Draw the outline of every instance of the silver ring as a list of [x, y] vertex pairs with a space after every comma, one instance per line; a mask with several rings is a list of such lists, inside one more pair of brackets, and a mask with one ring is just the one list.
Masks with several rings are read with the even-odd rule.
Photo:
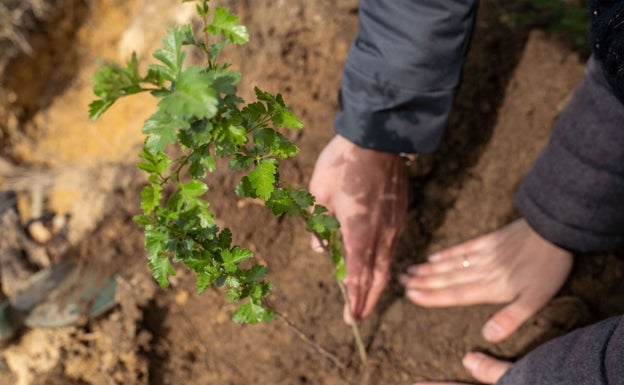
[[471, 266], [471, 264], [466, 255], [462, 255], [462, 260], [461, 264], [463, 268], [467, 268]]

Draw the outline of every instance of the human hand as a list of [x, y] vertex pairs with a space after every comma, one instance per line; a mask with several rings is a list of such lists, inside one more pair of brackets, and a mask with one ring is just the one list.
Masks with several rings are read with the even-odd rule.
[[483, 303], [510, 303], [486, 322], [482, 330], [485, 339], [494, 342], [498, 342], [508, 337], [526, 320], [545, 305], [560, 289], [570, 272], [573, 262], [572, 254], [550, 243], [530, 228], [525, 219], [519, 219], [498, 230], [486, 235], [431, 255], [426, 263], [412, 266], [399, 279], [405, 287], [407, 297], [416, 304], [430, 307], [459, 306]]
[[[472, 352], [467, 354], [464, 357], [462, 361], [464, 366], [476, 380], [485, 384], [495, 384], [512, 365], [510, 362], [502, 361], [491, 357], [481, 353]], [[469, 385], [467, 384], [453, 382], [419, 382], [412, 385]]]
[[[407, 209], [407, 183], [405, 162], [396, 154], [371, 150], [360, 147], [340, 136], [335, 136], [325, 148], [317, 160], [310, 183], [310, 192], [315, 195], [318, 203], [324, 205], [340, 223], [346, 261], [347, 275], [345, 280], [353, 317], [358, 322], [370, 314], [388, 281], [391, 261], [395, 243], [404, 223]], [[313, 238], [313, 248], [318, 251], [322, 250], [317, 240]], [[344, 319], [348, 323], [352, 322], [345, 307]]]

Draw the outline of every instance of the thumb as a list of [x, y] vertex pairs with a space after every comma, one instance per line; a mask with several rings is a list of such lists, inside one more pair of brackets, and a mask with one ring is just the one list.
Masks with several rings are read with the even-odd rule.
[[516, 300], [497, 312], [486, 323], [482, 329], [482, 335], [487, 341], [494, 342], [499, 342], [505, 339], [515, 332], [522, 324], [546, 304], [547, 300], [533, 296], [530, 293], [522, 295]]
[[512, 365], [510, 362], [503, 361], [493, 358], [482, 353], [475, 352], [467, 353], [463, 360], [463, 364], [473, 377], [479, 381], [488, 384], [495, 384]]

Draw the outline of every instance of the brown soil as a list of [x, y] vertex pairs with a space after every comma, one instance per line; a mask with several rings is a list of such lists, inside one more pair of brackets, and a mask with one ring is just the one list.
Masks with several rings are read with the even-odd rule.
[[[86, 105], [91, 99], [89, 80], [101, 60], [123, 60], [134, 48], [145, 63], [167, 25], [186, 20], [190, 12], [173, 1], [63, 1], [77, 21], [63, 24], [57, 37], [46, 40], [46, 29], [33, 34], [33, 41], [51, 41], [44, 54], [9, 62], [3, 74], [0, 96], [10, 102], [0, 107], [3, 154], [11, 163], [0, 162], [0, 185], [17, 191], [22, 224], [41, 214], [36, 208], [36, 190], [44, 194], [44, 211], [69, 216], [66, 231], [42, 248], [52, 260], [69, 257], [97, 266], [103, 274], [118, 273], [117, 306], [103, 316], [66, 328], [25, 330], [14, 343], [0, 351], [0, 385], [67, 384], [113, 385], [218, 384], [405, 384], [424, 379], [471, 380], [459, 362], [464, 353], [475, 348], [513, 360], [543, 342], [582, 325], [624, 312], [624, 261], [622, 253], [578, 256], [573, 273], [558, 297], [509, 340], [499, 345], [487, 344], [480, 336], [481, 325], [499, 307], [487, 305], [462, 308], [423, 309], [404, 299], [399, 285], [393, 280], [373, 315], [361, 325], [371, 362], [366, 368], [360, 366], [349, 328], [342, 323], [340, 292], [332, 279], [330, 261], [311, 252], [303, 224], [293, 219], [276, 220], [263, 208], [249, 201], [239, 202], [232, 191], [236, 180], [223, 169], [210, 176], [210, 200], [220, 222], [232, 228], [236, 241], [250, 247], [271, 270], [274, 304], [322, 347], [336, 355], [346, 366], [343, 370], [309, 346], [279, 321], [253, 326], [234, 324], [230, 319], [233, 308], [217, 289], [196, 296], [192, 276], [180, 268], [169, 290], [157, 287], [147, 270], [141, 230], [132, 222], [143, 180], [135, 165], [141, 121], [149, 115], [154, 102], [139, 98], [114, 107], [98, 124], [86, 119]], [[517, 217], [513, 204], [513, 192], [547, 138], [553, 122], [582, 76], [582, 60], [544, 35], [517, 25], [497, 1], [482, 1], [461, 87], [444, 141], [435, 154], [421, 157], [411, 168], [411, 200], [408, 224], [400, 242], [394, 267], [395, 274], [434, 251], [492, 230]], [[283, 164], [280, 175], [297, 186], [306, 186], [317, 154], [332, 135], [332, 120], [342, 65], [357, 25], [357, 0], [314, 2], [298, 0], [262, 2], [226, 1], [250, 29], [251, 44], [225, 55], [243, 72], [242, 95], [251, 100], [253, 85], [282, 94], [307, 127], [292, 137], [303, 150], [295, 160]], [[31, 244], [21, 258], [37, 254]], [[43, 74], [41, 81], [31, 82], [32, 73]]]

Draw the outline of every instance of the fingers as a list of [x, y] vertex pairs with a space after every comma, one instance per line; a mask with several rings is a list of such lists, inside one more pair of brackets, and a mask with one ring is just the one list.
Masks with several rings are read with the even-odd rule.
[[499, 342], [505, 339], [515, 332], [523, 323], [544, 306], [548, 302], [549, 298], [540, 296], [533, 296], [529, 294], [523, 294], [516, 300], [499, 311], [491, 318], [486, 323], [482, 329], [482, 334], [485, 339], [492, 342]]
[[464, 306], [477, 304], [489, 301], [491, 294], [487, 286], [479, 281], [433, 290], [410, 289], [406, 290], [406, 296], [413, 302], [419, 305], [427, 307], [437, 307], [460, 306]]
[[[494, 384], [499, 380], [512, 365], [512, 363], [496, 359], [482, 353], [472, 352], [467, 354], [462, 361], [465, 367], [476, 380], [485, 384]], [[467, 385], [467, 384], [455, 382], [419, 382], [412, 385]]]
[[493, 384], [497, 382], [512, 365], [510, 362], [502, 361], [478, 352], [467, 353], [462, 362], [465, 367], [471, 374], [474, 378], [481, 382], [488, 384]]
[[491, 236], [486, 235], [465, 242], [445, 249], [432, 254], [427, 258], [429, 262], [436, 262], [456, 258], [460, 258], [465, 255], [476, 253], [488, 247], [488, 246], [492, 241]]

